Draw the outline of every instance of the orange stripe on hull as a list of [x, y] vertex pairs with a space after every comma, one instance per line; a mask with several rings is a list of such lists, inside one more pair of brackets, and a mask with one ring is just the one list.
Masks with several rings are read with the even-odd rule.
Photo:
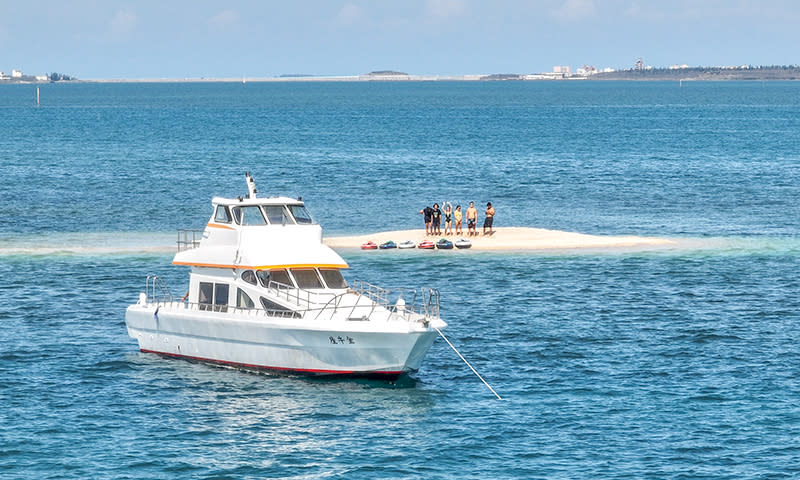
[[214, 228], [231, 230], [235, 230], [235, 228], [229, 226], [216, 224], [210, 223], [209, 224], [208, 222], [207, 227]]

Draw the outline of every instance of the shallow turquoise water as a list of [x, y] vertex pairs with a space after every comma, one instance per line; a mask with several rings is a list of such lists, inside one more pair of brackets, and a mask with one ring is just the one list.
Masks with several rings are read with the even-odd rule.
[[[800, 85], [793, 83], [555, 83], [425, 83], [48, 85], [41, 87], [42, 107], [33, 107], [33, 86], [0, 87], [0, 156], [5, 217], [0, 226], [0, 472], [3, 478], [792, 478], [800, 475], [800, 351], [798, 347], [798, 190], [800, 186]], [[324, 381], [257, 375], [140, 354], [124, 328], [124, 308], [135, 300], [148, 272], [163, 275], [176, 292], [185, 288], [186, 269], [170, 266], [173, 229], [203, 226], [210, 213], [210, 197], [244, 193], [243, 171], [252, 171], [262, 194], [302, 195], [328, 234], [420, 227], [419, 208], [434, 201], [492, 201], [498, 211], [496, 224], [543, 227], [592, 233], [666, 236], [677, 242], [669, 248], [519, 253], [342, 251], [351, 268], [346, 276], [388, 286], [432, 286], [440, 289], [448, 336], [505, 399], [497, 402], [442, 341], [437, 341], [416, 377], [397, 386], [378, 382]]]

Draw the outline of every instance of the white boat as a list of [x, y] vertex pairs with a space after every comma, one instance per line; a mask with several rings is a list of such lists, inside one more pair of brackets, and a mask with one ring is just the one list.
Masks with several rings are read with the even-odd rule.
[[393, 379], [405, 373], [416, 371], [445, 323], [439, 316], [439, 292], [428, 288], [392, 291], [357, 281], [347, 284], [339, 271], [349, 267], [338, 254], [322, 243], [322, 229], [309, 215], [302, 201], [284, 197], [258, 198], [252, 177], [247, 173], [249, 195], [245, 198], [212, 198], [213, 213], [201, 236], [199, 231], [179, 231], [178, 250], [172, 264], [190, 267], [188, 293], [181, 299], [176, 299], [159, 276], [149, 276], [137, 303], [126, 308], [126, 323], [129, 335], [137, 340], [142, 352], [243, 368], [296, 374], [376, 377]]

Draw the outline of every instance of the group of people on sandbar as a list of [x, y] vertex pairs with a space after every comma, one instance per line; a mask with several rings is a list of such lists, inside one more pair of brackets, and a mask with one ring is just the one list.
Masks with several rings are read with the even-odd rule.
[[[438, 203], [434, 203], [433, 207], [427, 206], [418, 212], [424, 216], [426, 235], [442, 236], [441, 225], [443, 216], [445, 226], [444, 235], [463, 235], [462, 224], [464, 216], [460, 205], [457, 205], [453, 211], [451, 202], [442, 202], [445, 206], [444, 213], [440, 208]], [[478, 210], [474, 207], [474, 202], [470, 202], [466, 212], [466, 218], [468, 230], [467, 236], [477, 236]], [[495, 210], [491, 202], [487, 202], [483, 227], [483, 235], [493, 235], [493, 219], [495, 214]]]

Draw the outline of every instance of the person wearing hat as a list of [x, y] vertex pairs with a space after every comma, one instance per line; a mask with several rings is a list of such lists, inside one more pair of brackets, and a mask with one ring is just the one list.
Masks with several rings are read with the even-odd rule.
[[491, 202], [488, 202], [485, 214], [486, 215], [483, 227], [483, 234], [486, 235], [487, 233], [487, 227], [489, 230], [489, 235], [493, 234], [492, 224], [493, 226], [493, 218], [495, 214], [495, 210], [492, 206]]

